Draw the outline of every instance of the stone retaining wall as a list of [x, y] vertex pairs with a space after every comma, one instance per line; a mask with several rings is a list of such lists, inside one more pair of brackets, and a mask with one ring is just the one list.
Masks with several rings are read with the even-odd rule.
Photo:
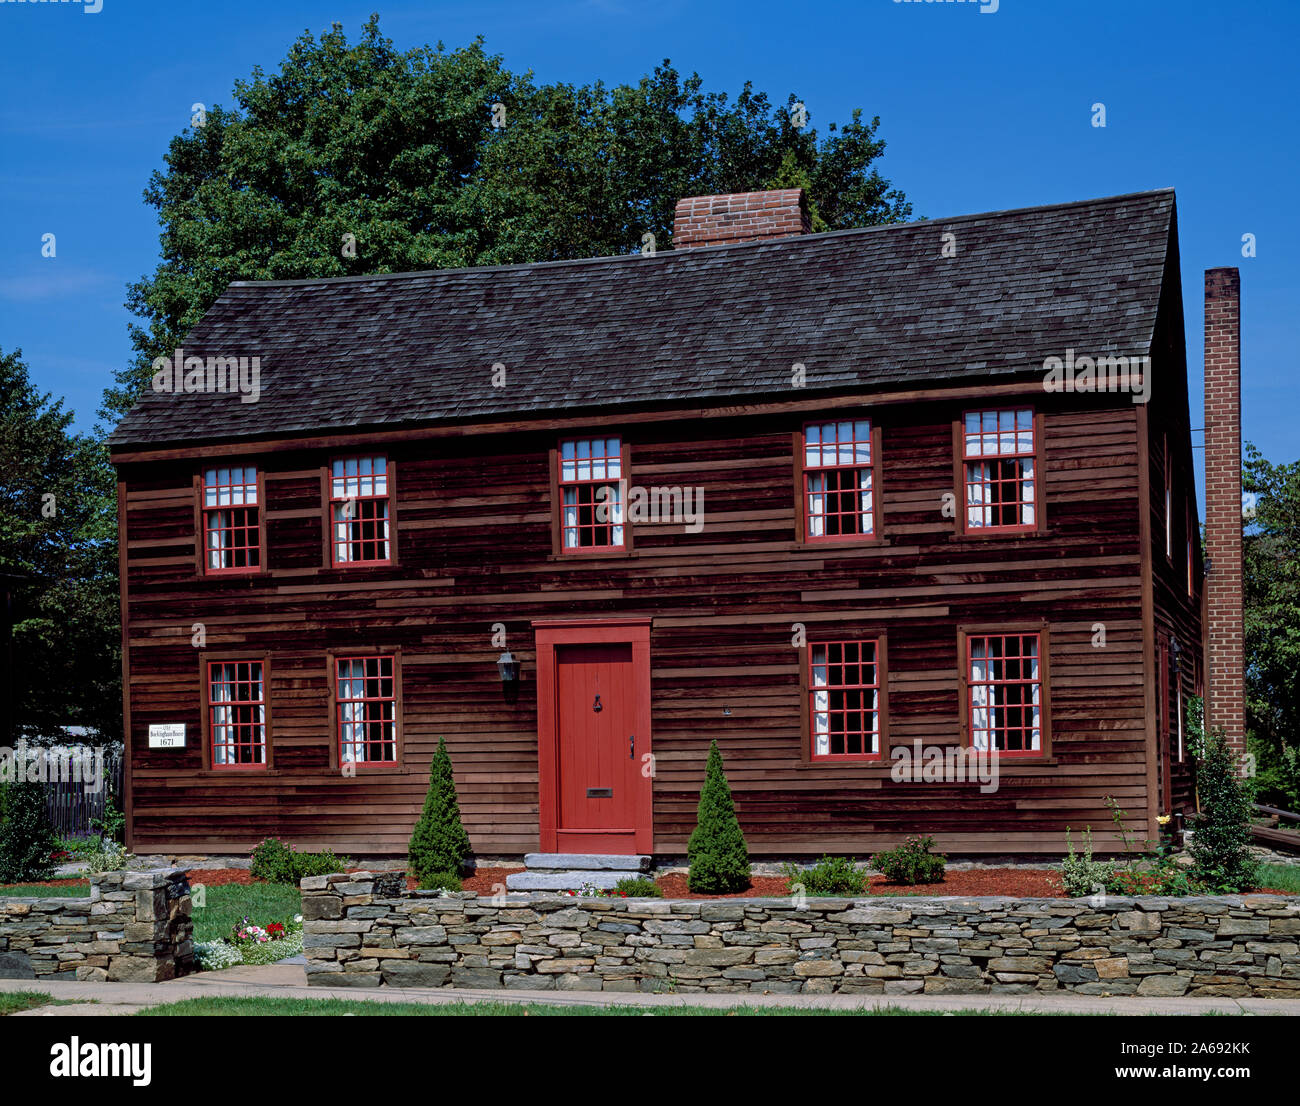
[[156, 869], [145, 871], [121, 871], [92, 876], [88, 897], [0, 899], [0, 978], [50, 980], [160, 981], [194, 971], [190, 889], [183, 869]]
[[1183, 898], [1110, 898], [1095, 907], [1089, 900], [981, 898], [813, 899], [743, 899], [699, 901], [513, 895], [507, 900], [403, 891], [401, 876], [352, 872], [302, 880], [307, 982], [320, 986], [458, 986], [538, 990], [917, 993], [1033, 993], [1065, 990], [1093, 995], [1246, 996], [1300, 999], [1300, 897], [1259, 895]]

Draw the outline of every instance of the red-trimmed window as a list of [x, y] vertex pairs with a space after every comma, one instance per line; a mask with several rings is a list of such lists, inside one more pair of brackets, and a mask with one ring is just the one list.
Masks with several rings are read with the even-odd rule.
[[260, 544], [258, 482], [256, 466], [208, 467], [204, 472], [202, 492], [205, 572], [209, 574], [257, 572], [260, 566]]
[[342, 763], [396, 762], [397, 758], [396, 732], [397, 722], [397, 704], [394, 674], [394, 658], [390, 656], [336, 658], [336, 693], [340, 759]]
[[561, 442], [559, 450], [559, 498], [561, 514], [562, 547], [565, 552], [596, 548], [624, 548], [624, 508], [621, 483], [623, 475], [620, 437], [569, 440]]
[[1036, 755], [1042, 751], [1042, 691], [1040, 671], [1040, 636], [1036, 633], [1001, 635], [972, 635], [968, 638], [971, 747], [983, 750], [996, 750], [1004, 755]]
[[208, 667], [208, 716], [213, 768], [224, 769], [264, 768], [267, 764], [266, 711], [263, 665], [260, 661], [212, 662]]
[[810, 674], [809, 684], [812, 755], [813, 759], [862, 759], [880, 756], [880, 718], [879, 709], [880, 675], [877, 640], [841, 641], [809, 644]]
[[808, 540], [833, 540], [869, 536], [874, 533], [873, 464], [870, 420], [860, 419], [806, 425], [804, 429], [804, 477], [805, 533]]
[[1036, 461], [1033, 411], [1029, 408], [967, 412], [964, 417], [963, 438], [963, 458], [965, 497], [965, 524], [967, 530], [1033, 530], [1036, 526]]
[[371, 564], [390, 564], [389, 501], [388, 466], [385, 456], [362, 456], [334, 460], [332, 464], [330, 502], [332, 558], [334, 566], [364, 563]]

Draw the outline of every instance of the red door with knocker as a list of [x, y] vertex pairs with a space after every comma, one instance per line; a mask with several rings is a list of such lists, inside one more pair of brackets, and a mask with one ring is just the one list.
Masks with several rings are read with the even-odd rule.
[[627, 621], [538, 623], [540, 835], [544, 852], [651, 853], [651, 797], [653, 760], [650, 756], [648, 619]]

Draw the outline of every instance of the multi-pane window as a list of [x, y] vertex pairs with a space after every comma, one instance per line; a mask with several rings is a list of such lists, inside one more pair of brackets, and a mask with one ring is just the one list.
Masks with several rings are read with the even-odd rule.
[[336, 686], [337, 720], [341, 762], [395, 762], [397, 717], [393, 656], [336, 659]]
[[809, 645], [810, 667], [809, 683], [812, 754], [814, 758], [859, 758], [875, 756], [880, 752], [880, 716], [879, 707], [880, 677], [877, 640], [815, 643]]
[[202, 506], [205, 572], [210, 573], [254, 572], [258, 570], [260, 562], [260, 542], [257, 468], [252, 466], [206, 468], [203, 479]]
[[208, 716], [213, 768], [262, 768], [267, 764], [266, 727], [266, 709], [263, 666], [261, 661], [239, 661], [235, 662], [216, 662], [208, 664]]
[[389, 563], [390, 555], [388, 463], [384, 456], [363, 456], [333, 460], [331, 475], [330, 508], [332, 556], [334, 565], [362, 563]]
[[614, 437], [562, 441], [559, 451], [559, 486], [563, 550], [570, 551], [595, 548], [620, 548], [624, 546], [624, 508], [621, 484], [622, 477], [621, 438]]
[[874, 534], [873, 467], [870, 421], [864, 419], [811, 424], [804, 429], [804, 474], [805, 534], [810, 539], [831, 539], [870, 535]]
[[984, 529], [1030, 530], [1036, 526], [1036, 467], [1033, 412], [1027, 409], [971, 411], [964, 415], [963, 440], [963, 459], [965, 494], [965, 522], [967, 530]]
[[1042, 687], [1040, 673], [1040, 636], [1036, 633], [1002, 635], [973, 635], [967, 638], [969, 657], [969, 692], [971, 716], [971, 746], [976, 749], [995, 750], [1007, 755], [1040, 753], [1042, 748]]

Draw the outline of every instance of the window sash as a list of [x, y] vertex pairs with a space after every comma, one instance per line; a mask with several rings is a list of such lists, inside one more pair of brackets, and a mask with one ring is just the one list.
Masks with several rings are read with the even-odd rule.
[[621, 437], [603, 437], [590, 439], [574, 439], [561, 442], [558, 455], [558, 479], [562, 548], [567, 551], [604, 548], [617, 549], [625, 546], [625, 522], [622, 489], [623, 470]]
[[963, 462], [966, 529], [984, 529], [1024, 530], [1036, 527], [1036, 447], [1033, 410], [1028, 408], [966, 412], [963, 418]]
[[395, 763], [397, 759], [397, 703], [394, 658], [390, 656], [337, 658], [335, 667], [338, 738], [340, 760], [344, 763]]
[[203, 562], [207, 573], [258, 571], [260, 567], [260, 528], [257, 467], [250, 466], [212, 467], [205, 469], [202, 486]]
[[834, 539], [872, 536], [874, 532], [874, 503], [872, 433], [870, 419], [853, 419], [805, 425], [803, 435], [804, 504], [805, 536], [810, 539]]
[[385, 564], [391, 562], [390, 508], [388, 462], [386, 456], [361, 456], [333, 460], [331, 465], [330, 504], [331, 546], [334, 565], [369, 564]]
[[1036, 633], [970, 636], [967, 640], [968, 658], [968, 689], [970, 704], [970, 744], [975, 749], [998, 752], [1002, 755], [1034, 755], [1042, 752], [1042, 696], [1040, 635]]
[[263, 664], [259, 661], [211, 662], [208, 667], [208, 719], [213, 768], [245, 769], [266, 767], [267, 760], [265, 687]]
[[809, 688], [812, 755], [813, 759], [864, 759], [880, 756], [880, 676], [878, 640], [812, 643], [808, 645], [810, 673]]

